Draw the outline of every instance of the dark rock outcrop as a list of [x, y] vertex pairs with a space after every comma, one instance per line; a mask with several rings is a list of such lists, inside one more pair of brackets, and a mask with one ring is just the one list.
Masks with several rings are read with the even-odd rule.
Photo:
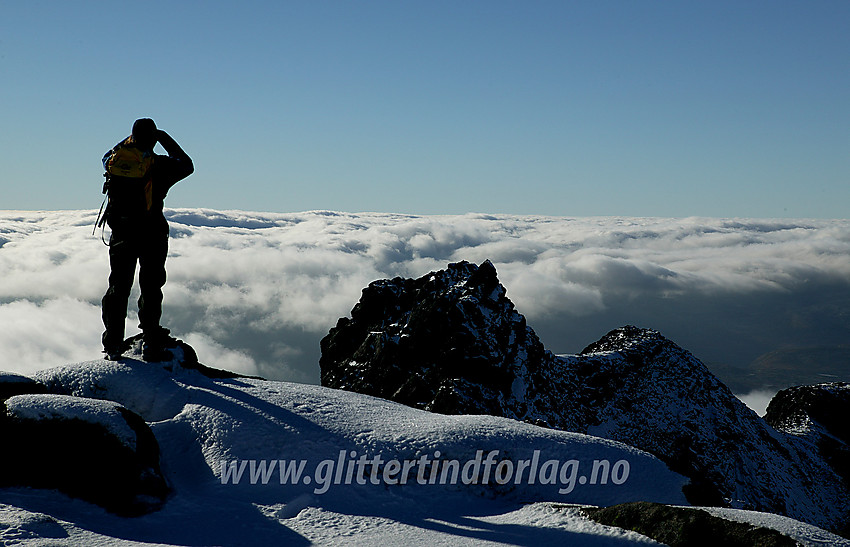
[[351, 390], [394, 400], [408, 405], [446, 414], [488, 413], [497, 415], [526, 414], [523, 403], [512, 395], [514, 389], [526, 389], [516, 383], [519, 369], [535, 372], [554, 360], [554, 356], [546, 352], [537, 336], [507, 298], [491, 262], [486, 262], [479, 267], [465, 262], [450, 265], [448, 269], [416, 280], [399, 278], [374, 282], [364, 289], [361, 300], [352, 311], [352, 319], [342, 318], [321, 342], [321, 385]]
[[[850, 383], [837, 382], [823, 384], [793, 387], [780, 391], [770, 402], [764, 419], [773, 427], [793, 435], [811, 446], [830, 466], [840, 477], [845, 488], [850, 491], [850, 412]], [[846, 528], [844, 532], [850, 532], [850, 528]]]
[[[262, 379], [255, 376], [248, 376], [230, 371], [209, 367], [200, 363], [193, 347], [180, 339], [169, 337], [163, 347], [171, 355], [171, 359], [177, 362], [179, 368], [196, 370], [208, 378], [217, 379], [223, 379], [244, 377]], [[143, 334], [139, 333], [125, 340], [124, 345], [131, 349], [123, 355], [131, 360], [145, 361], [142, 356]], [[168, 370], [172, 369], [174, 364], [166, 362], [163, 366]]]
[[694, 504], [735, 506], [782, 514], [834, 529], [841, 527], [850, 509], [848, 491], [829, 462], [812, 454], [807, 441], [775, 430], [737, 399], [698, 359], [655, 331], [629, 326], [614, 330], [576, 355], [558, 357], [547, 351], [508, 298], [489, 260], [480, 266], [462, 262], [416, 279], [379, 280], [367, 286], [349, 318], [342, 318], [321, 342], [321, 385], [383, 397], [422, 409], [449, 414], [490, 414], [621, 441], [654, 454], [674, 470], [692, 479], [685, 493]]
[[157, 509], [164, 503], [169, 490], [159, 465], [159, 446], [152, 432], [142, 418], [116, 403], [56, 394], [26, 394], [12, 396], [3, 401], [0, 416], [0, 435], [3, 439], [3, 448], [0, 452], [0, 487], [20, 486], [55, 489], [72, 496], [97, 504], [114, 513], [126, 516], [140, 515]]
[[586, 508], [582, 510], [588, 517], [601, 524], [632, 530], [671, 547], [712, 547], [721, 545], [725, 547], [794, 547], [799, 543], [775, 530], [732, 521], [716, 517], [701, 509], [682, 508], [647, 502], [634, 502], [603, 508]]
[[9, 372], [0, 371], [0, 402], [12, 396], [26, 394], [46, 393], [50, 390], [46, 386], [35, 380], [25, 376]]

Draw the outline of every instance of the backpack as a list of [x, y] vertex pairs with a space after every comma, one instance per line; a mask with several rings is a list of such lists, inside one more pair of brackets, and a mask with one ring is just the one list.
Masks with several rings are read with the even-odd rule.
[[153, 199], [152, 169], [155, 157], [152, 151], [143, 151], [136, 146], [131, 135], [104, 155], [103, 160], [105, 182], [102, 191], [105, 196], [95, 226], [95, 230], [108, 221], [112, 227], [111, 219], [118, 218], [131, 219], [141, 217], [152, 208]]
[[141, 178], [145, 177], [153, 163], [153, 154], [149, 152], [144, 152], [133, 145], [130, 137], [111, 150], [105, 157], [103, 163], [107, 174], [124, 177], [135, 178]]

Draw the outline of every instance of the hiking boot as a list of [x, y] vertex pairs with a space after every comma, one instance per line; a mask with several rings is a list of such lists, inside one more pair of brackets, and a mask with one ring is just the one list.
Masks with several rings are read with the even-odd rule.
[[123, 353], [130, 349], [129, 345], [120, 333], [117, 335], [108, 331], [103, 333], [102, 339], [103, 351], [105, 355], [105, 359], [112, 361], [117, 361], [121, 359]]
[[120, 361], [123, 357], [123, 353], [124, 349], [119, 347], [108, 347], [104, 348], [103, 352], [105, 355], [105, 359], [109, 361]]
[[170, 337], [170, 330], [160, 326], [156, 326], [158, 327], [143, 329], [142, 338], [145, 344], [157, 345], [165, 347], [170, 343], [175, 343], [176, 339]]
[[123, 357], [123, 353], [130, 349], [130, 347], [126, 340], [121, 340], [121, 343], [105, 342], [103, 352], [105, 355], [105, 359], [111, 361], [120, 361]]
[[145, 330], [143, 334], [142, 352], [142, 356], [145, 361], [154, 362], [168, 361], [173, 359], [173, 353], [164, 348], [174, 346], [177, 340], [169, 336], [170, 332], [167, 328], [160, 327]]
[[142, 359], [148, 362], [161, 362], [173, 360], [173, 353], [161, 346], [153, 345], [146, 343], [142, 347]]

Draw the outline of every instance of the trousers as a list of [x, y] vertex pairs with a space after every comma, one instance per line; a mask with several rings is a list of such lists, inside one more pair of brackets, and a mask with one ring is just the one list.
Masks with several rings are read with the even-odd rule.
[[165, 263], [168, 252], [168, 225], [163, 217], [160, 222], [154, 222], [138, 227], [113, 227], [109, 245], [110, 274], [108, 288], [102, 300], [102, 317], [105, 329], [102, 338], [104, 348], [117, 347], [124, 343], [124, 331], [129, 301], [137, 264], [139, 269], [139, 280], [140, 294], [138, 305], [139, 326], [146, 335], [156, 335], [162, 330], [160, 326], [163, 296], [162, 289], [166, 281]]

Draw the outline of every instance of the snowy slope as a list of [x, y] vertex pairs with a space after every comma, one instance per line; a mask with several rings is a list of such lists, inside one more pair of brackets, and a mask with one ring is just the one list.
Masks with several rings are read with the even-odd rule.
[[[638, 534], [595, 524], [565, 504], [609, 505], [636, 499], [682, 504], [682, 478], [649, 454], [613, 441], [536, 427], [504, 418], [484, 416], [447, 416], [428, 413], [373, 397], [315, 386], [243, 378], [214, 380], [174, 362], [159, 366], [129, 359], [121, 363], [94, 361], [42, 371], [36, 377], [55, 392], [119, 402], [148, 420], [162, 449], [162, 465], [174, 492], [163, 510], [135, 519], [116, 517], [95, 506], [51, 491], [0, 489], [0, 541], [10, 544], [41, 545], [134, 545], [143, 544], [185, 545], [414, 544], [469, 544], [602, 545], [653, 544]], [[430, 467], [419, 478], [417, 467], [423, 458], [467, 463], [482, 460], [497, 450], [487, 484], [464, 484], [462, 480], [431, 483]], [[495, 463], [530, 461], [539, 450], [539, 472], [549, 460], [557, 473], [538, 472], [534, 485], [527, 479], [498, 484]], [[266, 485], [257, 465], [300, 461], [306, 470], [297, 484], [281, 484], [279, 473], [269, 472]], [[605, 460], [611, 464], [607, 485], [589, 478], [592, 463]], [[838, 539], [812, 527], [785, 525], [800, 537]], [[414, 462], [406, 484], [400, 484], [402, 473], [389, 473], [390, 461]], [[233, 472], [222, 485], [222, 461], [245, 469], [237, 485]], [[380, 456], [383, 465], [358, 467], [361, 458], [375, 464]], [[345, 470], [329, 469], [341, 461]], [[754, 518], [745, 513], [734, 513], [738, 518]], [[255, 471], [252, 485], [251, 460]]]

